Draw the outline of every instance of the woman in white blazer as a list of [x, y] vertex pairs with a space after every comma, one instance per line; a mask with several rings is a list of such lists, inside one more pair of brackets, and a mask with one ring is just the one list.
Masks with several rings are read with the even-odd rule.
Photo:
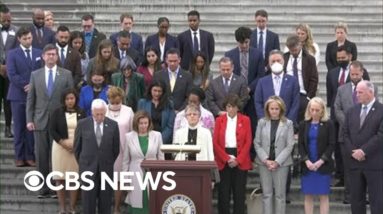
[[[154, 131], [152, 130], [153, 126], [149, 114], [143, 111], [139, 111], [134, 115], [133, 122], [133, 131], [126, 134], [126, 148], [124, 151], [122, 167], [122, 171], [139, 172], [143, 179], [145, 173], [141, 166], [141, 162], [144, 160], [164, 160], [164, 154], [160, 150], [162, 143], [162, 137], [160, 132]], [[137, 177], [138, 176], [132, 176], [132, 183], [134, 190], [128, 192], [125, 202], [129, 204], [129, 214], [142, 213], [149, 213], [148, 190], [141, 191]]]
[[[211, 131], [203, 127], [199, 123], [201, 114], [200, 110], [198, 106], [193, 104], [189, 104], [185, 109], [185, 116], [188, 122], [188, 126], [177, 130], [174, 135], [173, 144], [184, 145], [197, 145], [201, 147], [201, 151], [195, 155], [191, 154], [187, 155], [187, 160], [208, 161], [214, 161], [214, 155], [212, 137]], [[186, 153], [178, 153], [175, 158], [175, 160], [186, 160]]]
[[[269, 214], [276, 213], [281, 214], [285, 214], [285, 200], [286, 184], [289, 167], [293, 163], [291, 155], [294, 143], [294, 137], [293, 122], [287, 119], [284, 114], [286, 109], [283, 100], [277, 96], [271, 96], [265, 104], [265, 117], [259, 120], [256, 132], [256, 136], [254, 140], [254, 144], [257, 155], [256, 162], [259, 166], [260, 177], [263, 194], [263, 214]], [[275, 211], [273, 211], [273, 188], [275, 191]]]

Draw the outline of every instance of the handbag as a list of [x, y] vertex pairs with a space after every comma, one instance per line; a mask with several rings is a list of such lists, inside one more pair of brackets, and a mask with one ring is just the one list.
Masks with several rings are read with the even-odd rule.
[[259, 188], [255, 188], [246, 199], [247, 209], [247, 214], [262, 214], [263, 210], [262, 200], [262, 196], [261, 189]]

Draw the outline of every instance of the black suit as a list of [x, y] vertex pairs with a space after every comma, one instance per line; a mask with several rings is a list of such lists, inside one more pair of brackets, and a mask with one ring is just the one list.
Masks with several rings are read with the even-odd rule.
[[[93, 58], [96, 55], [99, 43], [106, 38], [105, 34], [104, 34], [100, 32], [95, 28], [94, 29], [91, 42], [90, 44], [88, 53], [89, 59]], [[85, 34], [83, 31], [82, 33], [85, 39]]]
[[[336, 58], [338, 47], [338, 43], [337, 41], [333, 41], [333, 42], [328, 43], [326, 49], [326, 57], [325, 55], [326, 64], [328, 71], [330, 71], [334, 68], [338, 66], [337, 57]], [[356, 43], [350, 42], [350, 41], [346, 39], [344, 45], [346, 48], [350, 49], [352, 56], [352, 61], [356, 60], [357, 58], [357, 48], [355, 44]]]
[[[279, 38], [278, 34], [275, 33], [269, 30], [266, 30], [266, 36], [265, 51], [264, 56], [265, 66], [269, 65], [268, 64], [268, 59], [270, 51], [275, 50], [275, 49], [280, 50], [280, 45]], [[256, 48], [258, 48], [258, 33], [256, 28], [252, 33], [251, 35], [250, 42], [250, 46]], [[263, 50], [260, 51], [263, 52]]]
[[173, 90], [173, 92], [171, 92], [169, 75], [169, 71], [168, 70], [164, 70], [157, 72], [155, 72], [153, 79], [153, 81], [159, 81], [163, 82], [166, 86], [166, 91], [172, 101], [173, 101], [174, 109], [178, 111], [182, 110], [186, 105], [186, 102], [187, 96], [193, 84], [192, 76], [190, 72], [183, 70], [180, 67], [179, 70]]
[[[113, 169], [114, 163], [119, 153], [120, 144], [118, 123], [106, 117], [103, 122], [102, 139], [99, 147], [97, 144], [96, 136], [95, 134], [93, 117], [89, 117], [79, 121], [76, 128], [74, 146], [74, 153], [79, 166], [79, 172], [82, 173], [86, 171], [92, 172], [93, 176], [87, 176], [88, 179], [94, 181], [94, 188], [88, 191], [82, 190], [82, 200], [83, 212], [86, 214], [92, 214], [96, 213], [96, 205], [98, 208], [98, 213], [107, 214], [111, 213], [113, 190], [108, 184], [105, 186], [105, 190], [101, 190], [101, 185], [100, 181], [102, 172], [106, 173], [109, 177], [113, 179]], [[89, 185], [81, 181], [83, 185]]]
[[33, 38], [32, 43], [32, 47], [37, 48], [42, 50], [47, 44], [55, 44], [56, 41], [55, 36], [55, 32], [50, 29], [47, 27], [43, 27], [42, 30], [42, 38], [40, 39], [38, 39], [37, 33], [37, 29], [34, 24], [28, 28], [32, 31], [31, 32]]
[[[360, 127], [361, 104], [356, 105], [348, 110], [346, 114], [346, 118], [344, 126], [345, 155], [350, 167], [350, 181], [351, 203], [352, 214], [366, 214], [366, 208], [365, 199], [366, 191], [366, 187], [368, 187], [371, 214], [377, 214], [382, 212], [383, 208], [383, 124], [383, 105], [377, 101], [375, 101], [372, 106], [367, 115], [362, 126]], [[356, 149], [361, 149], [365, 154], [365, 160], [361, 161], [358, 161], [352, 157], [352, 150]]]
[[[193, 49], [193, 41], [192, 34], [190, 29], [188, 29], [177, 36], [179, 46], [181, 61], [181, 67], [185, 70], [189, 70], [190, 63], [192, 60], [194, 56]], [[199, 29], [200, 35], [200, 51], [204, 53], [209, 61], [209, 65], [212, 61], [214, 55], [215, 49], [215, 41], [212, 33]]]
[[[125, 55], [131, 57], [132, 61], [133, 60], [137, 67], [140, 66], [143, 60], [139, 52], [136, 50], [132, 48], [127, 48], [129, 49], [125, 51]], [[121, 61], [121, 52], [119, 48], [117, 47], [115, 47], [114, 50], [114, 56]]]

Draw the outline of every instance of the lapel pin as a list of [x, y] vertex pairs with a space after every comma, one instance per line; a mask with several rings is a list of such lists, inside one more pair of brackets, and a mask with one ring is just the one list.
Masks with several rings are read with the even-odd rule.
[[108, 124], [105, 124], [105, 127], [108, 127]]
[[376, 109], [374, 108], [370, 109], [373, 111]]

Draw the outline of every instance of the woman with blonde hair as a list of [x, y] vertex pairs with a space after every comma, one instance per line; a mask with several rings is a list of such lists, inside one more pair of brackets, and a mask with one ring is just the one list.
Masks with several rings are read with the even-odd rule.
[[[269, 214], [273, 213], [284, 214], [285, 212], [286, 190], [286, 185], [289, 167], [293, 163], [291, 154], [294, 144], [294, 133], [293, 122], [285, 117], [286, 108], [282, 99], [277, 96], [271, 96], [266, 102], [264, 107], [265, 117], [260, 119], [257, 126], [256, 136], [254, 140], [254, 144], [257, 155], [256, 161], [259, 166], [260, 177], [263, 194], [263, 214]], [[273, 212], [273, 200], [275, 197], [275, 209]], [[275, 192], [274, 198], [273, 196], [273, 192]]]
[[307, 24], [299, 24], [296, 28], [296, 33], [302, 45], [303, 50], [304, 49], [314, 57], [315, 57], [316, 63], [318, 66], [320, 59], [320, 50], [318, 44], [314, 42], [313, 36], [309, 25]]
[[304, 206], [306, 214], [313, 214], [314, 206], [313, 200], [314, 196], [319, 196], [320, 202], [320, 214], [329, 214], [329, 199], [331, 176], [334, 166], [332, 158], [332, 154], [335, 142], [335, 131], [333, 123], [328, 117], [325, 103], [320, 97], [314, 97], [309, 102], [305, 114], [305, 120], [300, 123], [299, 128], [299, 138], [298, 143], [301, 160], [302, 177], [301, 178], [301, 189], [304, 195]]

